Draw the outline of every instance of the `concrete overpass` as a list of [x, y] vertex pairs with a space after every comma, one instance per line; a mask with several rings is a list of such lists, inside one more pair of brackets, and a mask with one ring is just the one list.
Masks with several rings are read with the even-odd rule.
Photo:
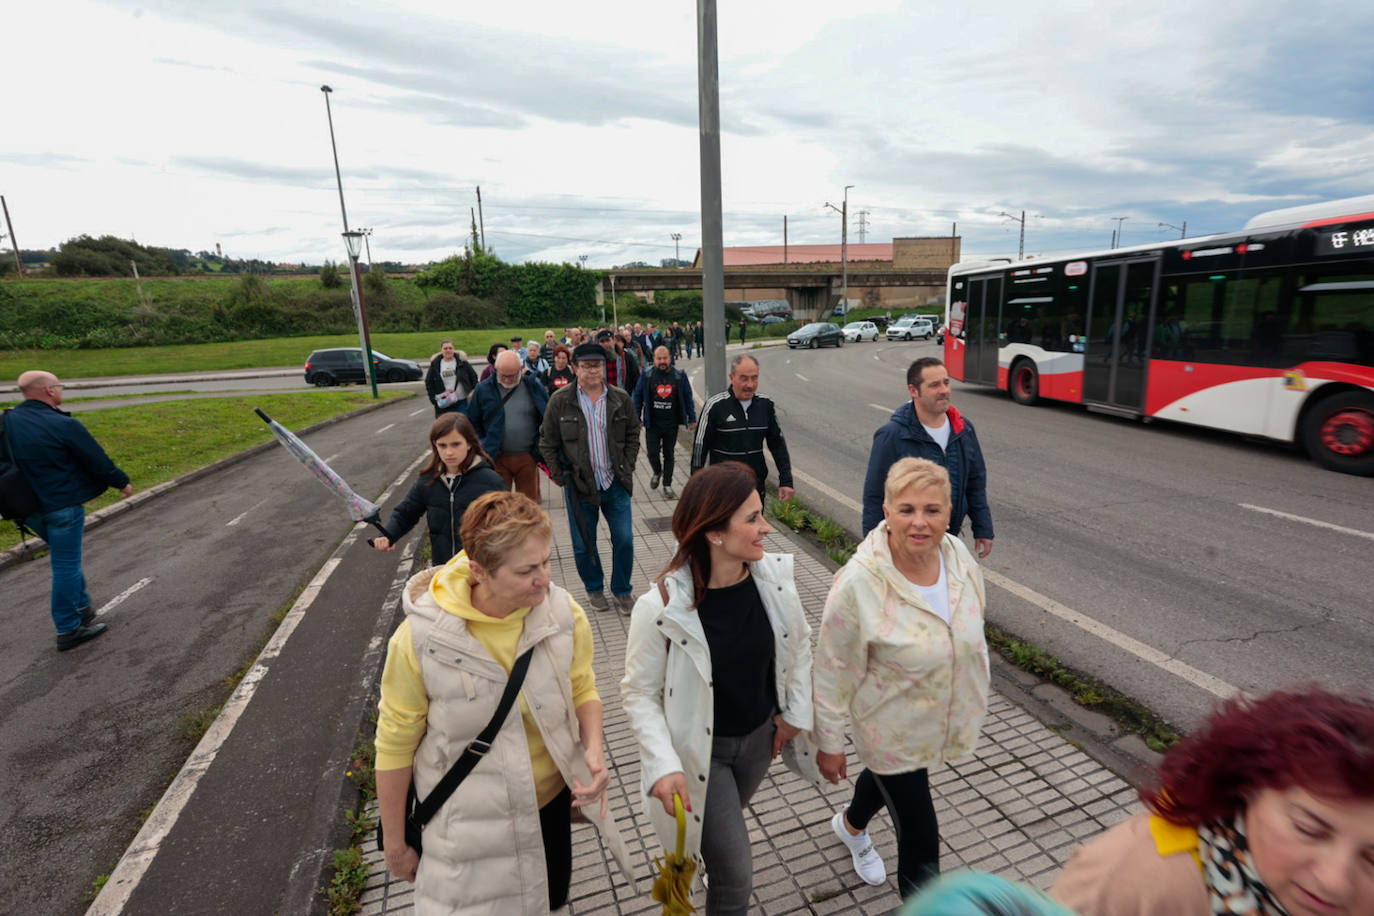
[[[795, 315], [814, 318], [840, 298], [843, 285], [842, 273], [834, 264], [766, 267], [754, 266], [726, 267], [724, 271], [725, 289], [783, 289]], [[603, 292], [609, 292], [609, 278], [614, 277], [616, 291], [642, 292], [660, 290], [698, 290], [702, 288], [702, 270], [690, 268], [607, 270], [608, 279], [603, 282]], [[942, 270], [918, 270], [870, 266], [859, 263], [851, 265], [848, 276], [849, 289], [875, 287], [928, 287], [943, 291], [946, 281], [946, 272]]]

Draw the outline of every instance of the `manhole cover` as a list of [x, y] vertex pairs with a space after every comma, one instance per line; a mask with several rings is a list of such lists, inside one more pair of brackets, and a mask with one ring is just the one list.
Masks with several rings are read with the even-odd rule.
[[659, 532], [667, 532], [671, 530], [672, 515], [644, 519], [643, 522], [650, 531]]

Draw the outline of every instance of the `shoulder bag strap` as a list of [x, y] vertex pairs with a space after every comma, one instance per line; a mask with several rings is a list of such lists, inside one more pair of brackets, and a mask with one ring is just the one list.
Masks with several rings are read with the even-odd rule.
[[532, 646], [516, 659], [495, 713], [489, 723], [465, 750], [428, 796], [417, 805], [414, 816], [417, 823], [422, 827], [432, 818], [487, 752], [509, 714], [525, 677], [535, 647]]

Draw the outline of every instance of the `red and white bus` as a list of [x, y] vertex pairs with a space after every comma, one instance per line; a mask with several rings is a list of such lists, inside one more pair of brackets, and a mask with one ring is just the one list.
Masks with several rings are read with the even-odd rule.
[[1322, 466], [1346, 473], [1374, 475], [1374, 195], [1277, 210], [1254, 217], [1237, 233], [1044, 259], [956, 264], [949, 270], [945, 359], [952, 378], [999, 386], [1024, 405], [1044, 398], [1080, 403], [1109, 412], [1182, 422], [1302, 445]]

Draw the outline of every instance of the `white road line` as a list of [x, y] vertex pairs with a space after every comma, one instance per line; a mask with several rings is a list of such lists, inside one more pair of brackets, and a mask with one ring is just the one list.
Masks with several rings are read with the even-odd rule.
[[374, 434], [379, 434], [383, 433], [392, 428], [397, 424], [392, 423], [384, 426], [374, 432]]
[[850, 497], [831, 487], [820, 480], [794, 467], [792, 472], [794, 477], [804, 482], [807, 486], [820, 492], [850, 509], [861, 514], [863, 509], [862, 505]]
[[881, 405], [869, 402], [868, 406], [888, 414], [893, 413], [894, 408], [890, 406]]
[[323, 459], [324, 463], [328, 464], [338, 458], [343, 453], [335, 453]]
[[1051, 614], [1123, 650], [1221, 698], [1228, 698], [1239, 692], [1238, 688], [1179, 660], [1012, 580], [984, 566], [983, 571], [986, 580]]
[[426, 408], [420, 408], [414, 411], [413, 411], [408, 414], [409, 417], [413, 417], [422, 413], [425, 412]]
[[1374, 533], [1346, 527], [1322, 521], [1304, 517], [1264, 507], [1250, 504], [1237, 504], [1243, 508], [1275, 516], [1281, 518], [1364, 538], [1374, 540]]
[[804, 382], [808, 382], [809, 384], [809, 379], [803, 375], [799, 373], [793, 373], [797, 378]]
[[97, 617], [104, 615], [122, 603], [135, 593], [153, 582], [153, 578], [146, 577], [141, 579], [134, 584], [117, 595], [97, 610], [95, 613]]
[[[249, 671], [242, 679], [125, 852], [99, 894], [86, 912], [86, 916], [116, 916], [121, 913], [207, 771], [232, 731], [268, 671], [268, 664], [280, 655], [286, 643], [346, 552], [355, 543], [367, 523], [359, 522], [307, 585]], [[391, 483], [377, 500], [379, 504], [408, 479], [413, 471], [428, 455], [423, 452]], [[124, 596], [119, 596], [98, 613], [102, 613]], [[402, 555], [403, 563], [410, 554], [408, 549]]]

